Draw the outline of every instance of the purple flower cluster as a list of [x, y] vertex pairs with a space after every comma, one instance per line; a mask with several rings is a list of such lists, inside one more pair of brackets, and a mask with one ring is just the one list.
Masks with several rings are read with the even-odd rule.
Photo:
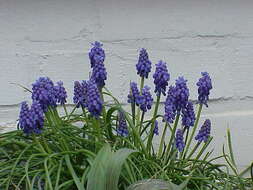
[[79, 108], [80, 106], [85, 107], [86, 107], [86, 102], [87, 86], [86, 81], [85, 81], [82, 83], [78, 82], [80, 81], [75, 81], [74, 84], [74, 94], [73, 101], [75, 105], [76, 103], [76, 107]]
[[60, 103], [62, 105], [66, 103], [67, 93], [63, 85], [63, 82], [62, 81], [58, 81], [56, 86], [55, 87], [56, 92], [57, 96], [56, 95], [57, 99], [57, 103]]
[[165, 103], [165, 107], [164, 105], [165, 111], [164, 120], [169, 123], [173, 123], [173, 122], [175, 118], [176, 112], [176, 108], [174, 104], [174, 100], [173, 95], [174, 87], [172, 86], [170, 86], [168, 92], [167, 97]]
[[180, 129], [178, 129], [176, 135], [176, 140], [175, 138], [176, 143], [176, 147], [180, 153], [181, 152], [182, 152], [185, 146], [184, 140], [183, 137], [183, 131]]
[[105, 53], [103, 49], [102, 48], [103, 45], [99, 42], [96, 41], [92, 44], [93, 46], [90, 51], [89, 54], [90, 61], [92, 69], [97, 63], [103, 63], [105, 59]]
[[130, 91], [128, 97], [128, 103], [131, 103], [139, 105], [141, 104], [143, 100], [141, 99], [143, 99], [140, 94], [139, 90], [137, 86], [137, 83], [133, 82], [131, 82], [130, 85]]
[[151, 109], [153, 103], [153, 99], [151, 94], [150, 91], [150, 87], [146, 86], [144, 86], [144, 89], [143, 87], [141, 98], [142, 96], [142, 101], [140, 105], [140, 108], [143, 112], [147, 112], [146, 111]]
[[194, 123], [196, 119], [194, 111], [193, 104], [192, 102], [188, 102], [188, 103], [185, 108], [182, 109], [182, 125], [186, 127], [194, 126]]
[[40, 104], [36, 101], [34, 101], [30, 110], [28, 105], [26, 102], [22, 102], [19, 117], [19, 124], [20, 128], [24, 131], [24, 133], [28, 135], [33, 133], [37, 134], [41, 133], [42, 127], [43, 129], [44, 119], [44, 113], [42, 108]]
[[95, 42], [89, 53], [89, 56], [92, 69], [93, 67], [91, 78], [93, 78], [95, 81], [98, 87], [101, 88], [105, 85], [105, 81], [107, 78], [107, 73], [103, 61], [104, 63], [105, 57], [105, 53], [103, 49], [102, 48], [102, 44], [98, 42]]
[[89, 80], [87, 83], [87, 94], [86, 104], [87, 108], [91, 115], [97, 118], [98, 117], [101, 115], [103, 102], [102, 102], [98, 88], [94, 80]]
[[211, 127], [211, 121], [208, 119], [206, 119], [204, 123], [198, 133], [196, 137], [195, 136], [195, 141], [196, 139], [199, 143], [203, 141], [206, 142], [208, 139], [210, 135]]
[[117, 134], [124, 137], [128, 136], [128, 134], [129, 134], [127, 125], [125, 117], [123, 112], [119, 112], [118, 115], [118, 121], [117, 130]]
[[138, 63], [136, 64], [137, 74], [141, 76], [139, 77], [143, 77], [148, 78], [148, 75], [151, 71], [151, 63], [149, 59], [148, 54], [146, 50], [147, 49], [142, 48], [140, 52], [139, 57]]
[[44, 111], [46, 111], [49, 105], [50, 106], [55, 107], [56, 105], [57, 100], [57, 96], [55, 88], [53, 83], [51, 79], [47, 77], [40, 77], [36, 82], [32, 84], [32, 100], [34, 101], [38, 101], [41, 105]]
[[176, 81], [176, 85], [174, 86], [170, 86], [168, 92], [167, 97], [165, 103], [165, 112], [164, 119], [166, 122], [173, 123], [174, 118], [175, 120], [175, 115], [180, 113], [180, 111], [186, 109], [186, 106], [188, 102], [189, 94], [189, 90], [186, 84], [187, 81], [182, 77], [179, 77]]
[[90, 81], [83, 81], [81, 84], [79, 81], [75, 81], [74, 86], [74, 95], [73, 100], [76, 105], [77, 108], [81, 106], [88, 109], [92, 116], [96, 117], [100, 116], [100, 115], [102, 111], [102, 106], [103, 102], [102, 102], [98, 88], [94, 80], [92, 79], [88, 80]]
[[97, 63], [93, 68], [91, 78], [93, 78], [95, 81], [98, 87], [101, 88], [105, 85], [105, 81], [107, 78], [107, 73], [105, 67], [103, 63]]
[[167, 85], [168, 87], [168, 82], [170, 78], [170, 76], [167, 69], [166, 63], [162, 61], [159, 61], [157, 65], [156, 63], [156, 69], [154, 75], [153, 75], [155, 87], [155, 93], [159, 94], [163, 93], [161, 94], [165, 95], [166, 89]]
[[201, 72], [202, 76], [197, 83], [198, 89], [198, 101], [200, 104], [204, 104], [204, 105], [208, 106], [207, 103], [207, 102], [209, 99], [210, 90], [212, 89], [212, 82], [210, 77], [208, 73], [206, 72]]
[[186, 106], [188, 102], [189, 94], [189, 90], [186, 84], [187, 80], [186, 81], [183, 77], [179, 77], [176, 81], [176, 84], [174, 88], [173, 87], [173, 91], [172, 95], [174, 100], [174, 104], [176, 108], [177, 111], [179, 112], [186, 107]]
[[32, 100], [34, 101], [38, 101], [39, 103], [42, 107], [45, 112], [49, 106], [55, 107], [57, 103], [63, 104], [66, 102], [67, 94], [65, 89], [63, 86], [63, 82], [61, 81], [58, 82], [56, 87], [50, 78], [46, 77], [40, 77], [36, 82], [32, 84]]
[[159, 135], [158, 121], [156, 119], [154, 125], [155, 125], [154, 129], [154, 133], [155, 135]]

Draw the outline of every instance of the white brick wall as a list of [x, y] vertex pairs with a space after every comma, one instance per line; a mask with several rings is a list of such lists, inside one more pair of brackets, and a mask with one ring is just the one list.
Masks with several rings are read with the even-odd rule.
[[[26, 0], [0, 0], [0, 111], [0, 123], [1, 127], [14, 126], [18, 113], [18, 105], [21, 101], [29, 99], [30, 94], [10, 83], [19, 83], [27, 87], [39, 76], [48, 76], [55, 80], [62, 80], [69, 91], [69, 103], [72, 103], [73, 81], [87, 78], [89, 71], [89, 62], [87, 54], [91, 42], [98, 40], [102, 42], [106, 51], [106, 65], [108, 73], [107, 87], [125, 103], [129, 80], [136, 80], [135, 67], [139, 48], [146, 47], [154, 65], [161, 58], [168, 63], [173, 82], [178, 75], [184, 75], [192, 91], [190, 99], [196, 100], [196, 89], [195, 84], [200, 75], [200, 71], [208, 71], [212, 77], [214, 88], [211, 95], [212, 100], [209, 108], [204, 110], [204, 116], [210, 117], [213, 123], [216, 151], [221, 152], [221, 145], [224, 141], [225, 129], [229, 126], [232, 132], [235, 153], [241, 166], [248, 164], [253, 158], [252, 148], [253, 140], [253, 77], [252, 73], [253, 67], [253, 1], [240, 0], [214, 0], [210, 1], [190, 0], [177, 1], [159, 0], [131, 0], [127, 1], [119, 0], [78, 0], [74, 1], [64, 0], [46, 0], [42, 1]], [[151, 78], [147, 83], [152, 84]]]

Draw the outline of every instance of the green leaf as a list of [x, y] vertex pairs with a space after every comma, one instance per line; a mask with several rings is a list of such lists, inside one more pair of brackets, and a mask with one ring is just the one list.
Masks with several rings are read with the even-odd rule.
[[106, 189], [109, 190], [118, 190], [118, 183], [122, 167], [123, 163], [125, 162], [129, 155], [135, 152], [137, 152], [133, 150], [124, 148], [119, 150], [115, 153], [113, 155], [108, 163], [106, 170], [106, 179], [107, 177], [106, 184]]
[[74, 170], [70, 160], [69, 155], [65, 155], [65, 160], [68, 168], [77, 187], [78, 189], [79, 190], [85, 190], [85, 189], [81, 183], [79, 179]]
[[106, 171], [106, 165], [109, 161], [112, 153], [111, 154], [111, 149], [109, 145], [107, 143], [98, 153], [91, 167], [91, 169], [88, 175], [87, 188], [87, 190], [106, 190], [106, 174], [105, 169]]

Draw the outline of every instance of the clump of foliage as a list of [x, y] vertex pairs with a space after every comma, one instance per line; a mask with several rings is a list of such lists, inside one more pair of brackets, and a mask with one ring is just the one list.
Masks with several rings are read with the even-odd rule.
[[[108, 75], [104, 64], [105, 58], [105, 53], [100, 42], [95, 42], [89, 53], [91, 72], [89, 80], [74, 82], [74, 95], [73, 100], [75, 107], [70, 110], [66, 105], [67, 93], [61, 81], [55, 84], [49, 77], [41, 77], [32, 85], [32, 89], [26, 88], [31, 94], [32, 102], [30, 108], [27, 102], [22, 102], [17, 130], [5, 133], [0, 135], [0, 189], [45, 189], [112, 190], [125, 189], [132, 184], [142, 179], [162, 179], [171, 184], [171, 188], [192, 190], [203, 189], [246, 189], [252, 185], [251, 179], [241, 176], [252, 168], [248, 168], [242, 173], [238, 173], [232, 150], [230, 134], [228, 130], [228, 140], [229, 154], [225, 154], [225, 149], [220, 157], [211, 157], [212, 151], [207, 148], [212, 141], [211, 130], [211, 121], [207, 118], [203, 124], [199, 122], [202, 109], [208, 107], [209, 94], [212, 88], [212, 82], [208, 72], [202, 72], [197, 84], [198, 90], [197, 110], [195, 114], [195, 104], [188, 99], [190, 92], [184, 77], [179, 77], [174, 84], [168, 87], [170, 78], [167, 65], [164, 61], [160, 61], [155, 65], [154, 82], [154, 96], [152, 96], [151, 87], [143, 84], [149, 77], [152, 65], [146, 50], [142, 48], [136, 65], [137, 73], [140, 77], [140, 84], [131, 81], [128, 97], [128, 102], [131, 106], [131, 112], [127, 112], [119, 102], [104, 85]], [[167, 97], [164, 105], [164, 112], [158, 112], [162, 95]], [[154, 136], [160, 134], [159, 145], [154, 148]], [[226, 159], [226, 164], [218, 164], [214, 162], [219, 159]], [[147, 112], [153, 110], [153, 117], [148, 117]], [[65, 111], [63, 113], [59, 112], [59, 108]]]

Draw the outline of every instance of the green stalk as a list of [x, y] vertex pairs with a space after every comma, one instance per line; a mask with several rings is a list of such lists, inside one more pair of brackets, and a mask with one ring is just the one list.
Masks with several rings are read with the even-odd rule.
[[[142, 95], [142, 90], [144, 86], [144, 77], [141, 77], [140, 90], [140, 95]], [[140, 121], [140, 107], [138, 107], [137, 114], [137, 125], [139, 125]], [[139, 131], [139, 130], [138, 129], [138, 131]]]
[[[187, 158], [188, 161], [194, 153], [196, 151], [200, 144], [200, 142], [198, 142], [194, 147], [190, 153]], [[184, 156], [185, 156], [185, 155], [184, 154]]]
[[69, 117], [68, 114], [68, 112], [65, 104], [63, 104], [63, 106], [67, 119]]
[[161, 93], [159, 93], [157, 97], [157, 101], [156, 102], [154, 111], [152, 120], [152, 124], [149, 134], [147, 145], [147, 150], [150, 154], [151, 150], [151, 147], [154, 134], [153, 132], [155, 127], [155, 120], [157, 113], [160, 101]]
[[141, 119], [139, 129], [139, 134], [141, 134], [142, 126], [144, 118], [145, 112], [143, 110], [141, 117]]
[[166, 132], [167, 131], [168, 123], [166, 122], [163, 132], [159, 147], [158, 157], [160, 158], [162, 153], [164, 141]]
[[191, 143], [193, 139], [195, 132], [197, 128], [200, 117], [201, 112], [202, 110], [203, 104], [199, 104], [199, 107], [196, 119], [192, 132], [189, 140], [186, 146], [185, 150], [184, 157], [186, 156], [189, 149]]
[[135, 102], [131, 103], [132, 115], [133, 124], [135, 127], [135, 103], [133, 103]]
[[181, 114], [177, 114], [176, 117], [175, 122], [174, 120], [174, 125], [172, 131], [169, 143], [167, 147], [166, 154], [165, 153], [165, 158], [168, 159], [169, 157], [170, 150], [172, 145], [172, 143], [175, 137], [176, 130], [178, 123], [180, 115]]
[[38, 140], [34, 134], [32, 134], [33, 139], [35, 143], [39, 146], [42, 152], [43, 153], [47, 154], [47, 153], [44, 148]]

